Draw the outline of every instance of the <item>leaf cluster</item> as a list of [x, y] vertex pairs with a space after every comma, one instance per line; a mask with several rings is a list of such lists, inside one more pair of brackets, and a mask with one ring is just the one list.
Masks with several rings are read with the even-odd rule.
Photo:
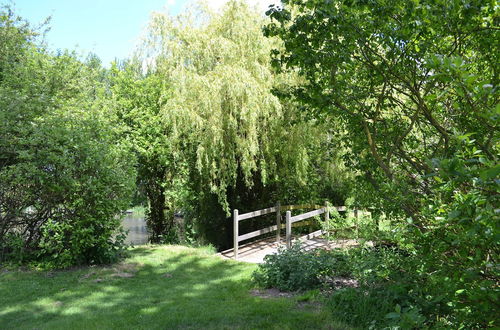
[[[273, 53], [275, 66], [280, 70], [298, 72], [306, 81], [288, 94], [304, 104], [304, 109], [320, 119], [320, 113], [335, 119], [341, 126], [339, 137], [348, 149], [344, 157], [347, 164], [358, 170], [356, 197], [359, 204], [379, 207], [393, 219], [394, 241], [419, 256], [404, 267], [416, 274], [421, 290], [416, 290], [414, 297], [426, 314], [445, 318], [455, 326], [469, 327], [490, 326], [497, 321], [491, 311], [496, 309], [498, 275], [496, 271], [498, 254], [498, 216], [494, 211], [498, 202], [498, 91], [499, 53], [498, 5], [491, 1], [284, 1], [284, 8], [273, 8], [267, 13], [274, 21], [266, 27], [265, 34], [282, 38], [284, 46]], [[401, 283], [408, 285], [407, 280], [401, 278]]]
[[53, 54], [47, 51], [33, 38], [35, 34], [30, 27], [10, 11], [2, 9], [0, 17], [0, 54], [10, 54], [0, 58], [0, 260], [6, 260], [43, 262], [50, 267], [64, 267], [77, 264], [107, 262], [113, 259], [120, 246], [120, 238], [115, 236], [120, 225], [118, 214], [128, 206], [128, 199], [133, 187], [134, 170], [129, 164], [130, 153], [126, 143], [119, 143], [120, 127], [114, 127], [114, 116], [104, 87], [103, 74], [98, 61], [91, 56], [87, 61], [80, 61], [74, 54], [67, 52]]

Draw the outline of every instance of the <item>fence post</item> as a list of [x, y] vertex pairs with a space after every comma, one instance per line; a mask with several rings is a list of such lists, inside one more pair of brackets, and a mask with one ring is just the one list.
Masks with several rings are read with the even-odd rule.
[[279, 200], [276, 205], [276, 218], [277, 230], [276, 239], [277, 243], [280, 243], [280, 239], [281, 223], [281, 206]]
[[286, 244], [287, 248], [290, 248], [291, 246], [291, 211], [287, 211], [286, 214]]
[[[329, 213], [329, 202], [327, 201], [325, 201], [325, 210], [324, 221], [324, 225], [322, 228], [322, 234], [326, 234], [326, 237], [329, 239], [331, 234], [331, 229], [329, 221], [330, 218]], [[330, 245], [330, 241], [328, 240], [328, 245]]]
[[356, 230], [356, 238], [359, 239], [359, 216], [358, 211], [359, 213], [357, 206], [354, 210], [355, 224], [356, 222], [355, 226]]
[[238, 225], [238, 217], [239, 213], [237, 209], [234, 209], [233, 214], [233, 227], [234, 243], [233, 247], [234, 253], [234, 259], [237, 260], [238, 256], [238, 232], [239, 234]]
[[328, 201], [325, 201], [325, 223], [328, 227], [329, 217], [329, 205]]

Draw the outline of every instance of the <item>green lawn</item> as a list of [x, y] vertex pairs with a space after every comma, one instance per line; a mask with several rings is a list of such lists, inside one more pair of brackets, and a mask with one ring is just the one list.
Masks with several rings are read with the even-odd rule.
[[131, 249], [129, 257], [121, 263], [105, 267], [89, 267], [72, 270], [51, 272], [33, 271], [9, 271], [0, 269], [0, 329], [169, 329], [173, 328], [192, 329], [260, 329], [264, 328], [279, 329], [348, 329], [332, 319], [329, 312], [316, 303], [304, 304], [300, 298], [262, 298], [251, 294], [251, 273], [257, 266], [228, 260], [223, 260], [213, 255], [206, 249], [195, 249], [179, 246], [145, 246]]

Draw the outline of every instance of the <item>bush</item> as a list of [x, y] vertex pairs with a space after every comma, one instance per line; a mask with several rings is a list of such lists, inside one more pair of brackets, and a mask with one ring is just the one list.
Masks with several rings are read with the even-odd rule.
[[254, 281], [260, 286], [270, 288], [276, 288], [283, 291], [290, 291], [309, 290], [322, 286], [322, 280], [327, 276], [334, 274], [345, 275], [345, 260], [339, 255], [335, 257], [325, 251], [303, 251], [300, 244], [294, 244], [290, 249], [280, 248], [277, 254], [267, 255], [264, 260], [264, 263], [259, 265], [259, 267], [253, 274]]
[[[293, 291], [308, 290], [323, 287], [328, 295], [326, 299], [326, 304], [338, 320], [356, 327], [369, 328], [414, 328], [423, 326], [426, 319], [423, 313], [423, 308], [417, 304], [418, 296], [422, 294], [418, 289], [419, 284], [412, 275], [403, 271], [407, 268], [407, 263], [411, 263], [412, 255], [403, 250], [383, 246], [371, 248], [354, 248], [349, 250], [317, 251], [303, 251], [299, 243], [288, 249], [281, 249], [277, 254], [265, 256], [265, 260], [253, 274], [254, 281], [260, 286], [269, 288], [273, 287], [285, 291]], [[357, 280], [359, 287], [330, 287], [329, 280], [333, 277], [348, 277]]]
[[[499, 326], [498, 307], [499, 296], [498, 285], [500, 278], [499, 258], [500, 252], [499, 238], [500, 230], [498, 214], [499, 194], [498, 176], [500, 169], [498, 162], [489, 160], [486, 151], [477, 148], [474, 138], [475, 134], [467, 134], [456, 138], [457, 151], [448, 158], [431, 160], [436, 172], [429, 175], [435, 179], [435, 185], [431, 188], [434, 194], [422, 213], [426, 216], [426, 226], [424, 231], [411, 233], [414, 244], [419, 247], [419, 267], [414, 267], [419, 276], [424, 279], [427, 301], [437, 307], [432, 311], [443, 315], [456, 327], [474, 328]], [[488, 118], [492, 124], [495, 118]], [[498, 155], [498, 145], [495, 151]]]
[[107, 262], [113, 259], [120, 245], [121, 237], [117, 232], [120, 222], [116, 215], [128, 206], [128, 200], [134, 181], [133, 161], [127, 147], [122, 142], [120, 128], [114, 122], [112, 106], [109, 101], [109, 92], [104, 84], [104, 72], [96, 58], [91, 56], [84, 62], [67, 52], [50, 54], [36, 38], [37, 32], [8, 8], [0, 7], [0, 261], [7, 260], [21, 263], [26, 261], [43, 262], [52, 267], [64, 267], [77, 264]]
[[327, 299], [327, 304], [337, 319], [356, 327], [376, 329], [381, 328], [407, 329], [418, 328], [424, 325], [426, 319], [422, 312], [422, 308], [417, 304], [415, 296], [421, 293], [417, 289], [419, 284], [412, 273], [407, 271], [408, 265], [414, 258], [409, 252], [398, 248], [381, 245], [375, 247], [361, 248], [353, 248], [349, 250], [336, 252], [345, 255], [346, 266], [349, 276], [355, 278], [360, 286], [356, 288], [343, 288], [333, 291]]
[[99, 121], [60, 117], [58, 118], [46, 118], [37, 131], [30, 134], [29, 139], [23, 140], [17, 145], [19, 153], [15, 164], [3, 168], [0, 172], [0, 240], [0, 258], [21, 261], [26, 258], [42, 261], [50, 261], [50, 266], [61, 267], [85, 263], [100, 263], [112, 261], [120, 245], [120, 235], [116, 236], [121, 220], [116, 216], [127, 207], [134, 177], [133, 167], [127, 165], [129, 155], [124, 148], [112, 144], [106, 132], [106, 126]]
[[376, 287], [346, 288], [332, 292], [332, 294], [327, 300], [326, 304], [337, 320], [353, 326], [368, 329], [411, 329], [423, 327], [425, 319], [421, 312], [421, 309], [409, 303], [397, 288], [389, 285], [389, 286]]

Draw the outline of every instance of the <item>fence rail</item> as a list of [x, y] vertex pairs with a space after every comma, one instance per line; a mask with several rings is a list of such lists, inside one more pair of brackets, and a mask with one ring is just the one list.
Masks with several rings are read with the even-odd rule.
[[[300, 205], [290, 205], [282, 206], [278, 202], [276, 206], [246, 213], [240, 215], [236, 208], [233, 212], [233, 224], [234, 230], [233, 234], [234, 238], [234, 245], [233, 249], [234, 253], [234, 259], [238, 259], [238, 252], [239, 242], [253, 238], [258, 236], [276, 231], [276, 240], [278, 244], [281, 241], [280, 232], [283, 227], [281, 223], [281, 212], [286, 210], [286, 222], [284, 227], [286, 228], [286, 246], [291, 247], [292, 223], [302, 221], [318, 215], [325, 214], [325, 221], [328, 221], [329, 217], [329, 206], [325, 205], [306, 204]], [[243, 220], [253, 218], [272, 213], [276, 213], [276, 225], [271, 226], [241, 235], [239, 235], [239, 222]], [[297, 215], [292, 217], [291, 214], [291, 210], [302, 209], [310, 209], [312, 208], [316, 210]], [[300, 239], [311, 236], [311, 238], [319, 236], [323, 234], [323, 230], [320, 230], [302, 237]], [[347, 207], [343, 206], [332, 206], [338, 211], [345, 211]]]
[[272, 232], [278, 229], [278, 227], [277, 225], [273, 225], [273, 226], [268, 227], [242, 235], [238, 236], [238, 242], [242, 241], [255, 237], [271, 232]]
[[238, 221], [239, 221], [255, 217], [271, 213], [276, 212], [278, 206], [274, 207], [273, 207], [260, 210], [247, 213], [243, 214], [238, 216]]
[[286, 213], [290, 212], [290, 222], [293, 223], [298, 221], [303, 220], [322, 214], [326, 212], [326, 207], [323, 207], [323, 208], [305, 213], [295, 216], [292, 217], [291, 215], [291, 211], [286, 211], [288, 212]]

